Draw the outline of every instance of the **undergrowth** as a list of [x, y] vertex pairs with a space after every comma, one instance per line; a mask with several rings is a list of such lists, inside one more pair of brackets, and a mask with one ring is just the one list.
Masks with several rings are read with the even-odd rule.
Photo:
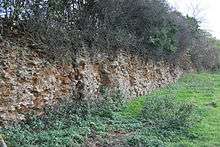
[[144, 100], [143, 108], [140, 113], [134, 117], [131, 115], [124, 115], [122, 112], [126, 106], [120, 93], [110, 96], [107, 95], [107, 90], [102, 89], [103, 97], [102, 101], [97, 102], [81, 100], [79, 101], [74, 100], [60, 103], [60, 104], [54, 107], [47, 107], [43, 116], [37, 116], [31, 113], [27, 116], [26, 121], [21, 122], [11, 127], [2, 129], [6, 141], [9, 146], [53, 146], [93, 146], [91, 145], [100, 146], [166, 146], [166, 142], [174, 142], [187, 137], [197, 137], [190, 133], [189, 129], [193, 127], [199, 119], [196, 116], [196, 107], [190, 103], [178, 102], [175, 98], [166, 96], [155, 97], [151, 97]]

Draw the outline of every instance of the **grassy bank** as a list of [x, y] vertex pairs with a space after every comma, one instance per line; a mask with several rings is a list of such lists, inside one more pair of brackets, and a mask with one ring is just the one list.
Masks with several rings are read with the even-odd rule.
[[35, 145], [40, 146], [148, 146], [152, 147], [157, 146], [178, 146], [215, 147], [220, 146], [220, 74], [212, 74], [203, 73], [199, 74], [189, 74], [180, 79], [174, 84], [158, 90], [146, 96], [138, 98], [122, 106], [122, 100], [119, 93], [110, 98], [104, 95], [105, 100], [102, 104], [94, 105], [87, 102], [70, 103], [70, 102], [60, 105], [58, 110], [54, 111], [53, 109], [47, 108], [45, 117], [34, 117], [31, 114], [27, 121], [17, 124], [10, 128], [0, 130], [9, 146], [31, 146]]
[[[198, 134], [199, 138], [195, 140], [189, 141], [190, 140], [186, 140], [181, 144], [185, 144], [188, 146], [210, 147], [216, 147], [220, 146], [220, 75], [218, 74], [201, 74], [199, 75], [194, 75], [199, 78], [196, 81], [194, 78], [190, 81], [195, 81], [195, 83], [201, 81], [203, 82], [203, 86], [197, 88], [197, 90], [193, 90], [190, 99], [195, 101], [199, 106], [205, 110], [201, 123], [199, 123], [198, 127], [195, 128], [191, 131], [193, 132], [197, 134]], [[184, 96], [179, 98], [184, 99]]]
[[[198, 126], [190, 130], [194, 134], [196, 134], [197, 138], [192, 140], [188, 139], [184, 139], [177, 143], [171, 143], [170, 146], [186, 146], [211, 147], [215, 147], [220, 146], [220, 74], [209, 74], [203, 73], [201, 74], [194, 74], [188, 75], [182, 78], [176, 83], [165, 88], [154, 92], [150, 95], [160, 96], [163, 95], [167, 95], [171, 96], [175, 95], [179, 101], [190, 101], [198, 106], [201, 112], [202, 119]], [[136, 100], [130, 103], [127, 107], [122, 113], [126, 115], [130, 115], [136, 117], [143, 107], [145, 99], [150, 96], [147, 96]]]

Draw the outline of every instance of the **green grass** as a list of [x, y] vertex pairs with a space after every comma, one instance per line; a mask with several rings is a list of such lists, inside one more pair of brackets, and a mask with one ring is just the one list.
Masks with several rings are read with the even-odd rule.
[[216, 73], [217, 74], [200, 73], [202, 74], [190, 74], [182, 78], [176, 83], [156, 91], [147, 96], [140, 98], [129, 103], [125, 109], [121, 113], [126, 116], [130, 116], [134, 117], [138, 116], [141, 112], [142, 108], [143, 108], [145, 99], [152, 96], [162, 96], [160, 95], [174, 96], [180, 101], [190, 101], [195, 104], [200, 108], [202, 117], [202, 121], [196, 127], [191, 130], [192, 133], [197, 135], [199, 137], [193, 140], [185, 139], [177, 143], [170, 144], [170, 146], [184, 146], [189, 147], [187, 146], [204, 147], [220, 147], [220, 74]]

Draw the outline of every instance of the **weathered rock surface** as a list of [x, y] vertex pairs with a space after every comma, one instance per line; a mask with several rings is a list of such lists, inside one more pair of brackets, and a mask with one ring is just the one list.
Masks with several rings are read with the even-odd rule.
[[71, 95], [77, 98], [97, 99], [100, 95], [99, 90], [100, 86], [107, 86], [121, 91], [125, 98], [132, 98], [143, 95], [157, 88], [173, 82], [180, 77], [183, 72], [180, 68], [164, 62], [156, 63], [150, 60], [146, 61], [135, 55], [132, 55], [124, 52], [116, 53], [114, 58], [110, 55], [104, 53], [100, 53], [92, 57], [86, 54], [79, 55], [76, 61], [77, 62], [77, 66], [62, 64], [51, 64], [43, 58], [39, 57], [37, 53], [33, 52], [28, 49], [22, 48], [8, 44], [7, 42], [0, 43], [0, 126], [11, 121], [25, 119], [25, 112], [32, 110], [40, 114], [42, 113], [42, 109], [48, 105], [52, 105], [60, 99], [68, 99]]

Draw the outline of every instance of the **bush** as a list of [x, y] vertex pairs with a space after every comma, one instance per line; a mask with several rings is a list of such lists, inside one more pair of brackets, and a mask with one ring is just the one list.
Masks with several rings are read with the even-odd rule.
[[165, 143], [156, 137], [154, 136], [149, 136], [139, 135], [135, 135], [137, 136], [132, 136], [132, 137], [127, 139], [129, 145], [132, 146], [140, 146], [155, 147], [165, 147]]
[[[22, 35], [26, 33], [27, 40], [31, 40], [30, 47], [41, 49], [51, 58], [57, 60], [63, 60], [63, 57], [68, 57], [68, 61], [74, 64], [77, 53], [85, 49], [93, 55], [97, 51], [110, 51], [120, 49], [124, 49], [132, 52], [144, 57], [149, 57], [158, 60], [166, 59], [172, 63], [179, 63], [185, 65], [183, 59], [185, 55], [190, 55], [196, 69], [212, 69], [217, 67], [218, 61], [216, 51], [213, 46], [213, 42], [210, 42], [210, 37], [206, 35], [207, 33], [200, 29], [200, 24], [195, 18], [187, 16], [183, 16], [180, 12], [172, 10], [169, 6], [166, 0], [82, 0], [51, 0], [47, 1], [43, 0], [37, 0], [32, 2], [25, 0], [16, 1], [6, 0], [1, 2], [0, 8], [5, 9], [5, 16], [13, 25], [11, 26], [7, 24], [3, 25], [3, 32], [7, 37], [6, 26], [10, 30], [13, 28], [20, 30]], [[9, 35], [10, 39], [14, 35]]]
[[153, 56], [169, 57], [174, 56], [176, 52], [183, 53], [178, 50], [186, 50], [189, 44], [191, 29], [188, 23], [187, 18], [176, 12], [171, 10], [168, 4], [165, 0], [120, 0], [122, 1], [114, 0], [80, 0], [76, 1], [68, 0], [64, 1], [60, 0], [53, 0], [47, 1], [43, 0], [39, 0], [31, 2], [24, 0], [14, 2], [9, 0], [1, 3], [2, 8], [6, 10], [13, 8], [14, 12], [9, 15], [10, 20], [17, 22], [25, 30], [30, 33], [34, 42], [39, 45], [44, 45], [44, 50], [46, 50], [50, 56], [53, 53], [55, 58], [65, 55], [67, 52], [72, 53], [70, 57], [74, 58], [74, 52], [79, 50], [80, 48], [85, 47], [89, 50], [100, 49], [106, 49], [104, 50], [123, 48], [129, 49], [144, 56], [149, 54]]
[[199, 119], [196, 115], [196, 110], [194, 105], [189, 103], [183, 103], [177, 102], [176, 98], [172, 98], [165, 96], [161, 96], [159, 97], [151, 97], [146, 100], [144, 107], [142, 111], [142, 117], [146, 125], [146, 127], [150, 127], [161, 130], [164, 130], [164, 132], [169, 131], [178, 132], [182, 132], [182, 133], [186, 132], [191, 128], [197, 123]]
[[219, 62], [218, 50], [216, 46], [215, 45], [215, 39], [207, 32], [200, 30], [196, 33], [196, 35], [192, 40], [192, 45], [189, 51], [190, 56], [193, 64], [198, 71], [214, 70], [218, 68]]

